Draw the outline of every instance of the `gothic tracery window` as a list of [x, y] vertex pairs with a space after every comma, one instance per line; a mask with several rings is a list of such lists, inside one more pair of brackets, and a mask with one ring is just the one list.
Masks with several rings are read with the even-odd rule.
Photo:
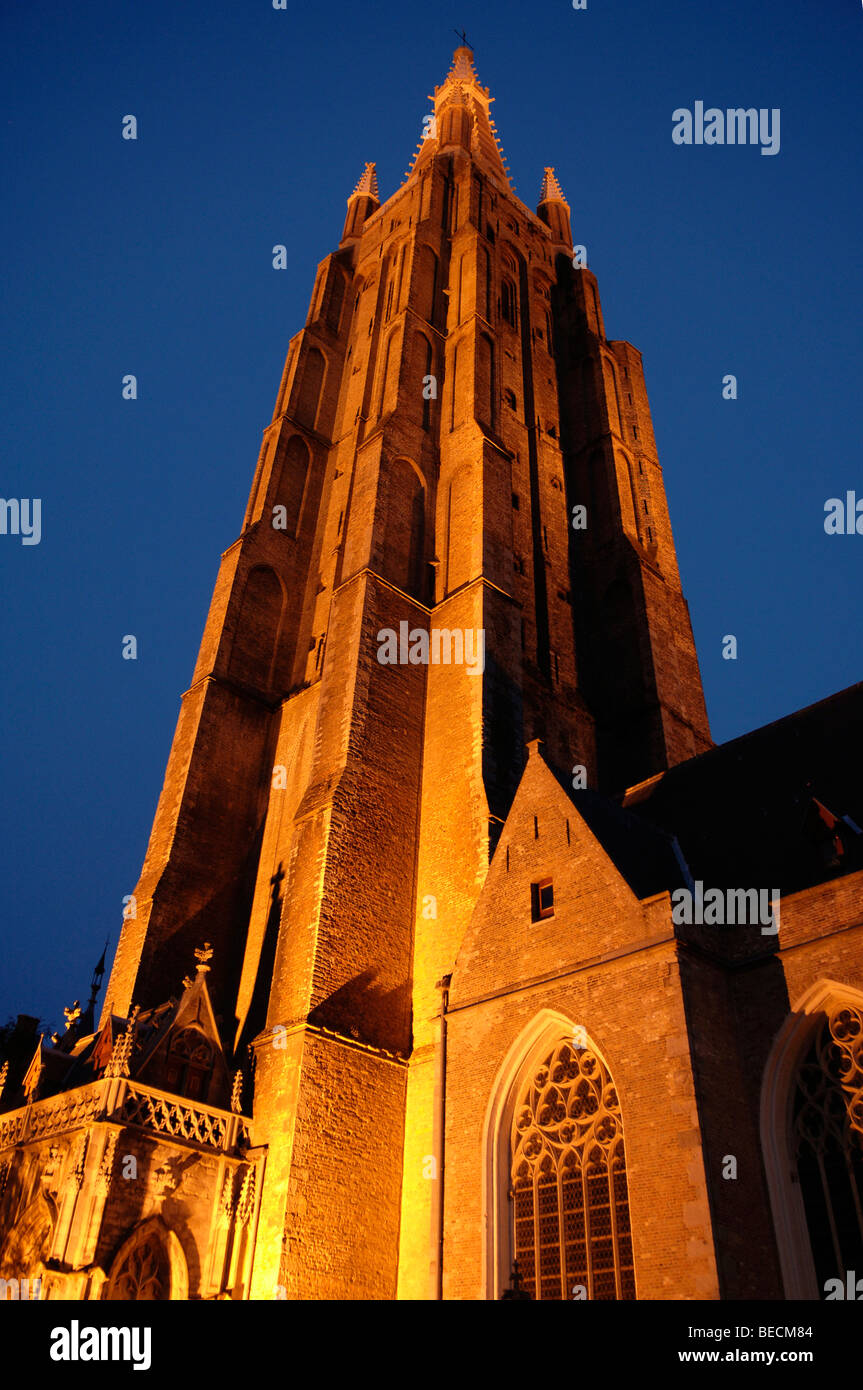
[[566, 1300], [583, 1296], [595, 1300], [633, 1300], [635, 1290], [622, 1119], [615, 1087], [605, 1065], [595, 1052], [564, 1039], [522, 1085], [514, 1110], [511, 1137], [511, 1192], [514, 1226], [513, 1251], [528, 1290], [536, 1300]]
[[112, 1274], [108, 1294], [109, 1300], [146, 1301], [169, 1300], [171, 1291], [170, 1261], [157, 1231], [143, 1231], [123, 1258], [121, 1264]]
[[842, 1276], [849, 1270], [863, 1270], [863, 1010], [850, 1005], [836, 1006], [822, 1022], [798, 1069], [792, 1112], [792, 1146], [800, 1182], [817, 1281], [822, 1291], [826, 1280]]
[[172, 1037], [166, 1067], [166, 1085], [169, 1090], [192, 1099], [203, 1099], [213, 1062], [213, 1048], [202, 1032], [194, 1028], [186, 1028]]

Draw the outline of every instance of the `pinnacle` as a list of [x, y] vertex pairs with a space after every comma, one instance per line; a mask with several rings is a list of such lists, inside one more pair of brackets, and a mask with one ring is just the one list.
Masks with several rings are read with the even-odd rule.
[[568, 209], [568, 204], [552, 166], [545, 166], [539, 202], [556, 201], [563, 203]]
[[366, 162], [364, 171], [350, 196], [367, 195], [372, 197], [379, 201], [379, 191], [376, 170], [376, 164], [372, 162]]
[[478, 78], [474, 67], [472, 50], [466, 46], [460, 46], [454, 51], [452, 64], [446, 79], [453, 78], [463, 81], [478, 82]]
[[[439, 120], [449, 107], [458, 106], [467, 110], [470, 124], [470, 149], [472, 157], [513, 192], [514, 188], [504, 161], [502, 147], [489, 111], [493, 98], [488, 88], [481, 84], [475, 69], [472, 50], [463, 44], [454, 51], [451, 67], [442, 84], [434, 88], [434, 94], [429, 96], [434, 105], [434, 116]], [[424, 133], [424, 138], [412, 162], [407, 177], [415, 174], [433, 155], [437, 148], [434, 132]]]
[[481, 84], [474, 66], [472, 50], [465, 46], [459, 46], [454, 52], [451, 66], [441, 86], [435, 88], [434, 100], [438, 100], [444, 94], [448, 95], [453, 91], [459, 91], [466, 96], [466, 89], [473, 89], [473, 94], [481, 96], [487, 104], [493, 99], [490, 95], [489, 89]]

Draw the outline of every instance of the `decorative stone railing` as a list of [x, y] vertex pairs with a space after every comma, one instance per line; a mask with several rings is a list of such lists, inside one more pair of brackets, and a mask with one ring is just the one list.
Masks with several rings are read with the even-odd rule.
[[207, 1149], [231, 1152], [248, 1141], [248, 1118], [149, 1087], [125, 1078], [106, 1078], [0, 1115], [0, 1150], [78, 1128], [93, 1120], [133, 1126], [147, 1132]]

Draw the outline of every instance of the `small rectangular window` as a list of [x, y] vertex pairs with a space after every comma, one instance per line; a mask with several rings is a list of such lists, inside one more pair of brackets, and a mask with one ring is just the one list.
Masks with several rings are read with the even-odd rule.
[[536, 921], [554, 916], [554, 903], [553, 882], [551, 878], [547, 878], [531, 885], [532, 911], [532, 920]]

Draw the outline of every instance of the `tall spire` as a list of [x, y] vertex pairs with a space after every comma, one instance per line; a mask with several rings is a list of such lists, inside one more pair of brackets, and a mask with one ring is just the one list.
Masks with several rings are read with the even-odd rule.
[[467, 149], [473, 159], [510, 191], [515, 192], [489, 108], [493, 99], [488, 88], [482, 85], [476, 72], [471, 49], [461, 44], [454, 52], [451, 66], [443, 83], [428, 97], [434, 104], [434, 122], [419, 144], [407, 177], [411, 176], [426, 164], [436, 151], [454, 145]]
[[105, 959], [107, 950], [108, 940], [107, 938], [102, 953], [94, 969], [91, 981], [89, 1000], [78, 1021], [78, 1035], [83, 1037], [92, 1032], [95, 1025], [95, 1003], [101, 987], [106, 968]]

